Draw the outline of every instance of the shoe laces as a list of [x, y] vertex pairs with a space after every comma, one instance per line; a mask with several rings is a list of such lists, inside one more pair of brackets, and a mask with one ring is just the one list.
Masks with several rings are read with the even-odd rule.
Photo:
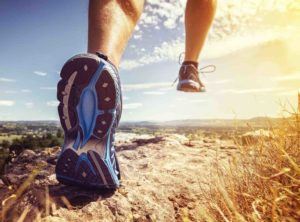
[[[198, 69], [198, 73], [204, 74], [207, 73], [212, 73], [216, 71], [216, 66], [212, 64], [208, 64], [210, 65], [207, 65]], [[182, 58], [185, 53], [183, 52], [181, 53], [180, 53], [178, 61], [179, 65], [182, 65]], [[172, 86], [178, 81], [179, 77], [178, 75], [172, 84]]]

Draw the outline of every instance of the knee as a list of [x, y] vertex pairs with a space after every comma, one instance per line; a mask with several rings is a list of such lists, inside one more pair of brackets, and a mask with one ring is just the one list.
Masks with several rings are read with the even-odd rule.
[[127, 16], [129, 16], [132, 21], [132, 22], [136, 23], [138, 20], [142, 12], [143, 8], [143, 2], [145, 1], [139, 0], [117, 0], [117, 2]]

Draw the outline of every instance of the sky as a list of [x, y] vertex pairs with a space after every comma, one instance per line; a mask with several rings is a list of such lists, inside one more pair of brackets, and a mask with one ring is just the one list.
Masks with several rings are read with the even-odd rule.
[[[178, 57], [184, 50], [184, 16], [185, 0], [147, 0], [143, 14], [126, 49], [120, 68], [120, 73], [124, 98], [123, 121], [160, 121], [180, 119], [249, 118], [260, 116], [281, 116], [284, 105], [297, 107], [297, 93], [300, 88], [300, 5], [298, 0], [219, 0], [215, 19], [200, 59], [200, 67], [213, 64], [218, 68], [215, 72], [200, 76], [206, 85], [207, 92], [194, 94], [176, 91], [172, 83], [177, 76], [179, 68]], [[87, 13], [88, 1], [56, 0], [0, 0], [0, 120], [57, 120], [56, 84], [59, 80], [59, 72], [65, 61], [75, 54], [86, 52], [87, 40]]]

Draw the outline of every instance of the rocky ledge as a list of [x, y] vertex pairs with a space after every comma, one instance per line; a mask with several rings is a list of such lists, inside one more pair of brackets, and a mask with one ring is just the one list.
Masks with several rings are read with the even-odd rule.
[[208, 186], [213, 171], [213, 167], [217, 160], [226, 162], [237, 148], [232, 141], [206, 137], [191, 141], [184, 136], [176, 134], [167, 134], [158, 136], [148, 135], [141, 135], [130, 133], [117, 133], [116, 149], [122, 172], [122, 187], [115, 191], [87, 190], [78, 187], [66, 186], [59, 184], [54, 173], [55, 164], [61, 147], [48, 148], [37, 152], [29, 150], [24, 151], [8, 165], [5, 173], [0, 181], [0, 195], [2, 216], [1, 221], [16, 221], [20, 218], [25, 221], [148, 221], [182, 221], [185, 217], [192, 221], [199, 221], [199, 212], [201, 205], [205, 204], [203, 196]]

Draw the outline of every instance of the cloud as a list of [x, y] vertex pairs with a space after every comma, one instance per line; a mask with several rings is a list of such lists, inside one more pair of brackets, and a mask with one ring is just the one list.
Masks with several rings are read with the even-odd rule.
[[15, 103], [15, 101], [9, 100], [0, 100], [0, 106], [13, 106]]
[[167, 1], [161, 0], [148, 0], [145, 8], [145, 12], [141, 17], [140, 25], [143, 27], [153, 26], [156, 27], [160, 24], [165, 28], [168, 29], [175, 29], [178, 24], [178, 23], [183, 21], [184, 8], [186, 0], [171, 0]]
[[56, 90], [58, 88], [56, 87], [40, 87], [41, 90]]
[[0, 78], [0, 82], [14, 82], [17, 80], [8, 78], [1, 77]]
[[58, 106], [59, 102], [57, 101], [47, 101], [46, 104], [48, 106], [54, 107]]
[[[202, 53], [202, 59], [208, 59], [217, 58], [245, 48], [255, 46], [273, 40], [285, 38], [292, 35], [298, 29], [292, 27], [292, 25], [277, 21], [276, 19], [272, 20], [265, 14], [284, 15], [288, 15], [290, 10], [298, 7], [291, 5], [296, 0], [268, 0], [264, 1], [250, 0], [241, 1], [233, 0], [227, 0], [225, 1], [219, 1], [216, 16], [212, 28], [209, 33], [208, 40]], [[158, 46], [147, 49], [145, 53], [141, 52], [141, 47], [138, 46], [131, 50], [136, 53], [136, 59], [127, 59], [123, 60], [120, 66], [122, 69], [129, 70], [149, 64], [167, 61], [176, 61], [180, 53], [184, 51], [184, 41], [185, 39], [183, 27], [183, 19], [186, 0], [148, 0], [146, 6], [138, 27], [135, 32], [133, 41], [134, 45], [139, 38], [146, 42], [151, 41], [156, 33], [156, 27], [164, 28], [163, 32], [167, 33], [164, 42], [160, 38], [155, 41]]]
[[129, 109], [136, 109], [144, 105], [141, 103], [127, 103], [129, 104], [124, 104], [123, 108], [128, 110]]
[[26, 102], [25, 104], [26, 108], [33, 108], [34, 107], [34, 103], [32, 102]]
[[34, 74], [41, 76], [45, 76], [48, 74], [46, 72], [38, 71], [34, 71]]
[[188, 101], [191, 103], [202, 103], [208, 101], [204, 99], [193, 99]]
[[140, 66], [140, 63], [138, 61], [134, 60], [123, 60], [122, 62], [121, 60], [120, 68], [126, 70], [131, 70]]
[[[217, 37], [231, 34], [239, 29], [242, 29], [246, 26], [254, 22], [260, 21], [260, 15], [270, 11], [277, 12], [285, 12], [291, 9], [297, 10], [297, 5], [296, 0], [246, 0], [242, 1], [234, 0], [228, 0], [224, 1], [218, 1], [218, 4], [216, 16], [214, 23], [214, 32]], [[186, 3], [186, 0], [148, 0], [143, 14], [140, 21], [138, 31], [152, 27], [160, 26], [169, 29], [174, 29], [183, 23], [184, 19], [184, 11]], [[214, 33], [210, 35], [214, 37]]]
[[[288, 32], [283, 32], [281, 31], [275, 32], [272, 30], [266, 30], [262, 31], [252, 32], [248, 35], [233, 34], [221, 40], [211, 41], [207, 43], [202, 53], [203, 55], [203, 59], [214, 59], [222, 57], [246, 48], [258, 46], [267, 42], [286, 38], [291, 34]], [[120, 67], [125, 70], [129, 70], [151, 64], [160, 62], [169, 61], [178, 61], [178, 58], [183, 51], [184, 53], [184, 38], [180, 37], [169, 41], [163, 41], [160, 45], [153, 48], [152, 52], [148, 52], [141, 56], [136, 59], [126, 59], [121, 63]]]
[[15, 90], [5, 90], [4, 93], [9, 94], [16, 94], [18, 92]]
[[297, 91], [297, 89], [293, 90], [285, 91], [277, 93], [277, 95], [282, 96], [297, 96], [298, 93], [300, 93], [300, 87]]
[[130, 84], [124, 84], [122, 88], [123, 88], [124, 91], [128, 91], [137, 90], [146, 89], [157, 88], [169, 86], [173, 83], [167, 82], [157, 82], [155, 83], [146, 83]]
[[225, 89], [217, 92], [217, 94], [225, 94], [229, 93], [236, 94], [245, 94], [258, 93], [275, 92], [284, 90], [284, 88], [253, 88], [249, 89]]
[[32, 91], [28, 89], [21, 89], [21, 92], [24, 93], [30, 93]]
[[288, 75], [277, 77], [272, 78], [276, 81], [283, 81], [296, 80], [300, 80], [300, 72], [298, 73], [296, 73]]
[[140, 34], [134, 34], [133, 37], [135, 39], [141, 39], [142, 37], [142, 35]]
[[174, 86], [170, 85], [171, 86], [164, 87], [157, 89], [160, 91], [165, 91], [174, 90]]
[[166, 93], [162, 91], [146, 91], [144, 92], [143, 93], [143, 94], [148, 95], [163, 95]]
[[233, 80], [231, 79], [225, 79], [221, 80], [218, 80], [210, 82], [207, 83], [211, 84], [209, 83], [216, 84], [223, 84], [231, 82], [233, 82]]
[[[16, 90], [5, 90], [4, 93], [9, 94], [15, 94], [19, 92]], [[20, 92], [24, 93], [28, 93], [33, 92], [31, 90], [27, 89], [21, 89]]]
[[123, 61], [120, 66], [122, 69], [129, 70], [146, 65], [165, 61], [170, 60], [177, 60], [178, 57], [183, 50], [184, 48], [184, 44], [183, 39], [179, 38], [175, 39], [168, 42], [165, 41], [158, 46], [154, 48], [152, 52], [148, 53], [149, 52], [146, 53], [142, 56], [134, 60], [130, 59], [124, 60]]

